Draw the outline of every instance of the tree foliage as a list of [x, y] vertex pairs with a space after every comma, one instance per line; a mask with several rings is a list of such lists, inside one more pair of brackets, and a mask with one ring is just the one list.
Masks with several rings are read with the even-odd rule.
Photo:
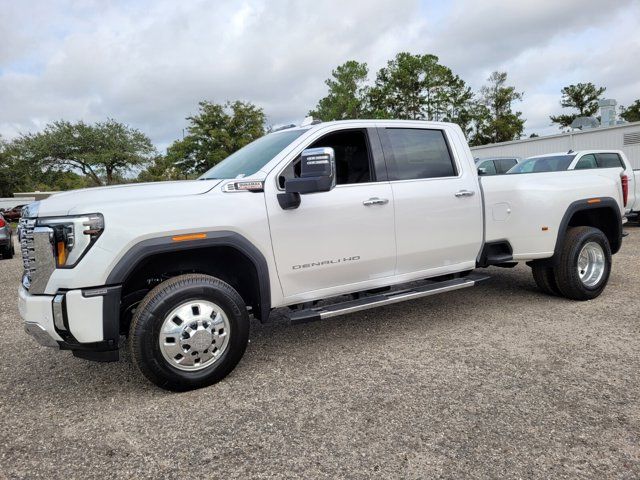
[[562, 96], [560, 104], [564, 108], [572, 108], [579, 111], [575, 113], [554, 115], [550, 116], [552, 123], [556, 123], [562, 128], [568, 128], [577, 117], [592, 116], [596, 114], [598, 110], [598, 101], [606, 90], [606, 87], [596, 87], [592, 82], [584, 83], [572, 84], [561, 89]]
[[353, 119], [362, 118], [368, 110], [368, 102], [369, 88], [367, 84], [368, 68], [366, 63], [361, 63], [352, 60], [344, 63], [332, 71], [332, 77], [324, 81], [328, 88], [328, 95], [320, 99], [314, 110], [308, 114], [323, 121]]
[[513, 140], [522, 134], [524, 123], [520, 112], [512, 111], [512, 104], [522, 99], [522, 94], [506, 84], [507, 73], [494, 72], [489, 79], [489, 84], [481, 90], [479, 99], [465, 82], [449, 68], [439, 63], [439, 59], [436, 55], [400, 52], [376, 73], [375, 81], [370, 87], [367, 82], [368, 65], [351, 60], [333, 70], [331, 78], [325, 81], [329, 89], [328, 93], [310, 114], [323, 120], [335, 120], [351, 118], [378, 118], [447, 121], [458, 124], [474, 145], [498, 141]]
[[628, 122], [636, 122], [640, 121], [640, 99], [638, 99], [628, 107], [621, 106], [620, 109], [621, 112], [620, 115], [621, 118]]
[[188, 133], [183, 139], [175, 141], [167, 150], [167, 157], [165, 165], [174, 167], [181, 175], [194, 176], [203, 173], [231, 154], [264, 134], [265, 115], [262, 109], [248, 102], [237, 101], [220, 104], [204, 101], [199, 103], [199, 110], [198, 114], [188, 117], [189, 125], [187, 129]]
[[23, 162], [46, 172], [80, 172], [95, 185], [110, 185], [118, 182], [129, 172], [146, 164], [155, 150], [149, 138], [138, 130], [110, 119], [106, 121], [90, 125], [83, 122], [72, 123], [67, 121], [59, 121], [48, 124], [42, 132], [22, 135], [14, 143], [17, 157]]
[[480, 93], [479, 104], [474, 115], [476, 126], [469, 142], [473, 145], [478, 145], [508, 141], [518, 139], [523, 134], [525, 119], [521, 118], [522, 113], [518, 111], [513, 111], [513, 103], [522, 100], [523, 93], [517, 92], [514, 86], [507, 85], [507, 73], [494, 71], [488, 78], [486, 85], [481, 88]]
[[437, 56], [429, 54], [417, 55], [402, 51], [384, 67], [377, 72], [375, 83], [370, 92], [370, 103], [372, 115], [377, 118], [386, 118], [428, 120], [465, 120], [470, 110], [470, 103], [473, 97], [471, 90], [464, 82], [447, 67], [440, 64]]
[[67, 190], [91, 186], [92, 184], [86, 177], [72, 171], [65, 171], [43, 168], [41, 164], [25, 158], [21, 153], [21, 149], [17, 141], [8, 142], [0, 140], [0, 197], [11, 197], [15, 192], [36, 191], [50, 191]]

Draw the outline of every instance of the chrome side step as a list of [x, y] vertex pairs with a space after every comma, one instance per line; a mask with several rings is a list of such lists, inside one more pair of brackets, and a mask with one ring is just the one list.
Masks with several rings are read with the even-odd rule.
[[472, 273], [465, 277], [441, 281], [434, 281], [420, 287], [392, 291], [320, 307], [316, 307], [293, 312], [290, 316], [291, 324], [300, 324], [325, 319], [391, 304], [398, 303], [437, 294], [474, 286], [478, 283], [490, 278], [489, 276], [476, 273]]

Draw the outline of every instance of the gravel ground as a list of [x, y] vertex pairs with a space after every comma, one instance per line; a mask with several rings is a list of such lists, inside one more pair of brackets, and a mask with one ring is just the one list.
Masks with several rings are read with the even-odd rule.
[[251, 343], [239, 367], [224, 381], [208, 389], [178, 394], [158, 390], [138, 374], [126, 352], [119, 363], [95, 364], [35, 344], [24, 332], [17, 312], [16, 291], [20, 274], [20, 259], [0, 261], [0, 456], [0, 474], [10, 478], [253, 478], [257, 477], [374, 478], [640, 478], [640, 228], [629, 226], [623, 249], [614, 259], [614, 270], [608, 287], [600, 298], [584, 304], [546, 296], [537, 291], [528, 267], [489, 270], [493, 278], [483, 286], [292, 328], [281, 320], [268, 325], [252, 323]]

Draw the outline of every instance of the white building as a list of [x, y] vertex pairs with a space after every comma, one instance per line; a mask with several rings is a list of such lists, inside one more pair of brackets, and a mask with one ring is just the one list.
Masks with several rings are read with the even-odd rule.
[[640, 122], [636, 122], [619, 125], [581, 130], [560, 134], [480, 146], [471, 148], [474, 158], [480, 158], [502, 156], [515, 156], [524, 158], [543, 154], [573, 150], [600, 149], [614, 149], [623, 151], [635, 169], [640, 169]]

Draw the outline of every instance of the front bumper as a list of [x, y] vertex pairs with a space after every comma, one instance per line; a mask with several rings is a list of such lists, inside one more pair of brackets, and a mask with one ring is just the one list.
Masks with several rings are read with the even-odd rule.
[[120, 286], [62, 291], [55, 295], [32, 295], [22, 285], [19, 289], [19, 310], [24, 323], [25, 331], [34, 337], [37, 342], [43, 345], [72, 351], [75, 356], [98, 361], [113, 361], [118, 359]]

